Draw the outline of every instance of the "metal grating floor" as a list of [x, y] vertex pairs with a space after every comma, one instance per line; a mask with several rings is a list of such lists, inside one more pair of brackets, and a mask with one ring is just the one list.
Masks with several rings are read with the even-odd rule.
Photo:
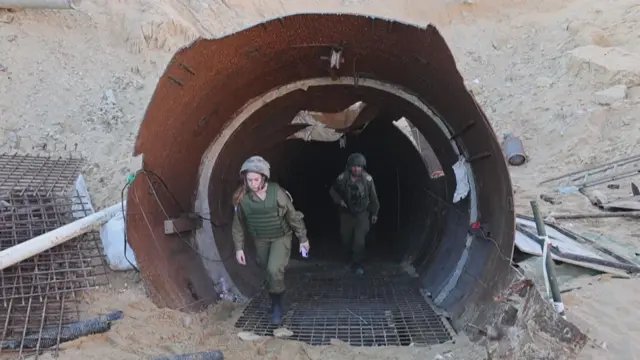
[[[380, 273], [357, 276], [347, 271], [338, 271], [334, 270], [305, 272], [297, 269], [287, 274], [288, 289], [285, 298], [286, 315], [282, 326], [295, 333], [290, 339], [297, 340], [313, 345], [324, 345], [329, 343], [331, 339], [338, 339], [354, 346], [423, 346], [439, 344], [452, 340], [452, 330], [423, 297], [416, 279], [400, 273]], [[270, 317], [267, 313], [271, 301], [264, 292], [252, 300], [236, 323], [235, 327], [261, 335], [271, 335], [276, 327], [269, 324]]]
[[[78, 291], [85, 290], [108, 283], [98, 232], [90, 232], [0, 271], [0, 355], [6, 352], [17, 352], [19, 356], [36, 351], [36, 357], [39, 349], [28, 349], [20, 341], [18, 346], [12, 345], [5, 349], [14, 340], [19, 340], [26, 334], [39, 334], [45, 328], [53, 328], [80, 320], [78, 305], [80, 300]], [[90, 214], [93, 210], [87, 198], [72, 188], [79, 174], [81, 161], [73, 159], [52, 159], [44, 157], [0, 155], [0, 251]]]

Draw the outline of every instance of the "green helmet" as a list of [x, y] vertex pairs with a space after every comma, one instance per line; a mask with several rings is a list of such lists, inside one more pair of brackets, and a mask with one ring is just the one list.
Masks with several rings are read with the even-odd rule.
[[270, 177], [270, 165], [263, 157], [259, 156], [251, 156], [244, 162], [240, 170], [240, 174], [243, 175], [247, 172], [253, 172], [258, 173], [264, 175], [268, 180]]
[[347, 161], [347, 165], [348, 167], [357, 166], [364, 168], [366, 167], [366, 159], [363, 154], [359, 153], [353, 153], [348, 157]]

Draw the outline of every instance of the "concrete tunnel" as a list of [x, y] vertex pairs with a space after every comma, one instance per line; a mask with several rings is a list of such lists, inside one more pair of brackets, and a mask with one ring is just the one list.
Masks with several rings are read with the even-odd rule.
[[[369, 171], [376, 181], [382, 208], [367, 245], [368, 258], [380, 261], [411, 263], [436, 305], [450, 314], [454, 327], [484, 316], [493, 296], [507, 284], [515, 230], [515, 217], [510, 176], [497, 139], [488, 120], [466, 87], [446, 42], [434, 26], [418, 27], [391, 20], [348, 14], [300, 14], [274, 19], [215, 40], [199, 40], [178, 52], [170, 62], [150, 101], [136, 141], [134, 155], [143, 155], [143, 167], [158, 176], [138, 176], [128, 193], [127, 234], [152, 301], [159, 306], [193, 312], [216, 301], [216, 282], [224, 277], [240, 295], [251, 297], [258, 290], [259, 278], [255, 265], [237, 266], [231, 240], [232, 194], [239, 183], [238, 169], [245, 158], [258, 153], [272, 163], [273, 179], [289, 190], [297, 208], [305, 214], [314, 260], [335, 261], [339, 241], [336, 209], [328, 197], [328, 187], [344, 166], [348, 154], [357, 150], [367, 155]], [[301, 110], [336, 113], [359, 101], [366, 104], [352, 127], [367, 127], [355, 134], [348, 134], [344, 149], [335, 142], [316, 142], [289, 138], [306, 125], [290, 123]], [[431, 179], [424, 158], [392, 122], [404, 116], [425, 137], [446, 175]], [[196, 230], [165, 236], [164, 220], [196, 213], [203, 220]], [[452, 201], [457, 182], [452, 167], [461, 156], [466, 159], [470, 193], [456, 204]], [[253, 255], [248, 241], [248, 257]], [[194, 249], [207, 256], [205, 260]]]

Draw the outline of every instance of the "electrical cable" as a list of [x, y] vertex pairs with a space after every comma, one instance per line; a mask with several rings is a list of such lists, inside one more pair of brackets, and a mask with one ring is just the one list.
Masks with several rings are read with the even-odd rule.
[[135, 178], [135, 174], [134, 174], [128, 178], [126, 182], [121, 191], [121, 209], [123, 218], [124, 226], [124, 234], [123, 238], [124, 240], [124, 256], [126, 260], [138, 274], [140, 271], [132, 262], [127, 256], [127, 248], [128, 244], [127, 237], [127, 219], [124, 204], [124, 196], [125, 190], [129, 187], [131, 183], [133, 178]]
[[[154, 185], [151, 181], [152, 176], [160, 183], [169, 194], [174, 202], [182, 213], [186, 212], [180, 204], [174, 194], [169, 188], [164, 180], [157, 174], [150, 170], [144, 169], [140, 169], [133, 174], [130, 175], [127, 182], [122, 190], [121, 194], [123, 206], [123, 214], [124, 212], [124, 190], [131, 186], [132, 183], [136, 176], [141, 173], [144, 174], [149, 184], [149, 186], [156, 201], [167, 219], [171, 219], [161, 202]], [[203, 254], [196, 248], [192, 245], [191, 241], [195, 239], [195, 235], [190, 235], [186, 240], [178, 231], [177, 236], [184, 242], [199, 256], [204, 260], [215, 262], [225, 262], [235, 256], [235, 251], [233, 251], [226, 257], [218, 259], [211, 258]], [[126, 257], [126, 246], [127, 242], [126, 235], [126, 216], [124, 216], [125, 220], [125, 259]], [[196, 216], [205, 221], [214, 221], [199, 214]], [[133, 266], [133, 265], [127, 257], [127, 261]], [[151, 227], [149, 231], [153, 231]], [[138, 269], [134, 266], [136, 270]]]

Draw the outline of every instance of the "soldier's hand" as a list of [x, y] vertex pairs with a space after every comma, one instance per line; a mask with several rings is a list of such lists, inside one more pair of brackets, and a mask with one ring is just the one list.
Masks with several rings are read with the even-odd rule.
[[345, 207], [343, 208], [347, 208], [347, 206], [345, 202], [343, 201], [341, 201], [340, 206]]
[[310, 243], [308, 239], [305, 239], [303, 243], [302, 241], [300, 244], [300, 251], [302, 251], [303, 247], [307, 253], [310, 249]]
[[377, 222], [378, 218], [378, 216], [377, 215], [373, 215], [371, 219], [372, 224], [375, 224]]
[[242, 265], [246, 265], [246, 261], [244, 251], [242, 250], [238, 250], [240, 251], [236, 251], [236, 259], [238, 263]]

